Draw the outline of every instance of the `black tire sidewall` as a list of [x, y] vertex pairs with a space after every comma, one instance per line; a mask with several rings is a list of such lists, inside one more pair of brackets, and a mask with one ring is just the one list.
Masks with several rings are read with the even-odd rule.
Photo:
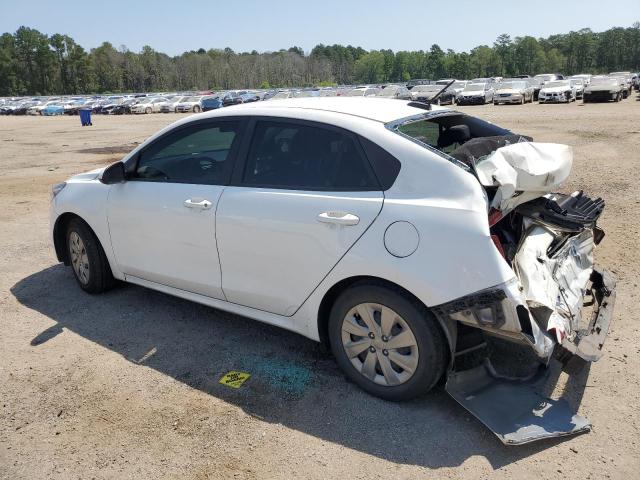
[[[408, 400], [426, 394], [438, 381], [443, 375], [448, 359], [446, 339], [436, 319], [425, 307], [401, 292], [384, 286], [366, 284], [353, 286], [340, 295], [332, 307], [329, 322], [329, 338], [332, 350], [337, 362], [349, 379], [371, 394], [386, 400], [395, 401]], [[405, 383], [392, 387], [379, 385], [361, 375], [351, 363], [344, 350], [341, 337], [342, 322], [347, 312], [360, 303], [376, 303], [389, 307], [401, 316], [408, 324], [417, 341], [419, 355], [418, 366], [412, 377]]]
[[87, 255], [89, 266], [89, 279], [87, 283], [83, 285], [72, 266], [73, 276], [81, 288], [90, 293], [98, 293], [103, 291], [109, 287], [109, 280], [113, 279], [110, 268], [98, 240], [86, 223], [79, 219], [74, 219], [69, 222], [66, 234], [66, 245], [70, 261], [70, 236], [72, 232], [77, 233], [84, 244]]

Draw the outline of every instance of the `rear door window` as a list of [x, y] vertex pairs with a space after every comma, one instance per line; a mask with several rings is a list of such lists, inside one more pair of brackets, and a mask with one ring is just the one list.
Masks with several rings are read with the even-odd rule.
[[251, 186], [300, 190], [357, 191], [381, 190], [371, 167], [354, 135], [333, 128], [283, 121], [257, 121], [242, 178], [242, 183]]

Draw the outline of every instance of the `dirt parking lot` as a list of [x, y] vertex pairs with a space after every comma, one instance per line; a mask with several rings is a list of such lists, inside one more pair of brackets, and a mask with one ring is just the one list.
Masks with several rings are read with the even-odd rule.
[[[591, 434], [508, 448], [440, 389], [418, 401], [395, 404], [373, 398], [346, 381], [331, 358], [311, 340], [253, 321], [131, 285], [123, 285], [102, 296], [88, 296], [77, 287], [70, 271], [56, 262], [49, 234], [48, 205], [51, 185], [71, 175], [116, 161], [136, 144], [179, 117], [172, 114], [94, 118], [94, 126], [82, 128], [77, 117], [0, 117], [0, 478], [196, 478], [346, 478], [580, 478], [637, 478], [640, 467], [640, 330], [637, 311], [640, 274], [640, 103], [635, 96], [618, 104], [588, 104], [466, 107], [462, 109], [540, 141], [567, 143], [575, 147], [574, 169], [566, 191], [581, 189], [608, 202], [600, 224], [608, 234], [597, 251], [597, 261], [617, 273], [619, 284], [615, 316], [604, 358], [563, 392], [580, 403], [580, 412], [594, 423]], [[250, 371], [252, 378], [238, 391], [218, 384], [220, 376], [230, 370]]]

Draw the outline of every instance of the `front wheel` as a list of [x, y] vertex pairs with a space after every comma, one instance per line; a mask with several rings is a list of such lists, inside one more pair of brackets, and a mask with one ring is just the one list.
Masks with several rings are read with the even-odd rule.
[[357, 284], [340, 295], [332, 308], [329, 323], [329, 338], [336, 361], [348, 377], [367, 392], [386, 400], [396, 401], [407, 400], [427, 393], [443, 375], [447, 364], [448, 354], [447, 341], [435, 317], [420, 303], [399, 291], [384, 286], [369, 284]]
[[152, 113], [152, 109], [149, 107], [148, 106], [145, 110], [146, 115], [147, 114], [151, 114]]
[[201, 111], [201, 107], [197, 105], [193, 107], [193, 112], [195, 113], [199, 113]]
[[90, 293], [100, 293], [107, 290], [113, 286], [115, 281], [105, 254], [97, 238], [85, 222], [79, 219], [74, 219], [68, 224], [66, 239], [69, 259], [75, 278], [82, 289]]

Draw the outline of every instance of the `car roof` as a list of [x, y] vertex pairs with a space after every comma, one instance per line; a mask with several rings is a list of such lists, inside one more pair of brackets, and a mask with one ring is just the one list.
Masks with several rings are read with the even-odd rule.
[[[293, 116], [296, 110], [315, 110], [329, 112], [341, 115], [351, 115], [379, 122], [385, 123], [402, 118], [425, 113], [425, 109], [411, 106], [412, 102], [393, 99], [353, 97], [304, 97], [279, 100], [271, 100], [263, 102], [256, 102], [228, 107], [221, 111], [214, 111], [201, 114], [199, 118], [204, 116], [249, 115], [269, 115], [276, 110], [281, 111], [285, 110]], [[440, 108], [433, 106], [433, 111]]]

